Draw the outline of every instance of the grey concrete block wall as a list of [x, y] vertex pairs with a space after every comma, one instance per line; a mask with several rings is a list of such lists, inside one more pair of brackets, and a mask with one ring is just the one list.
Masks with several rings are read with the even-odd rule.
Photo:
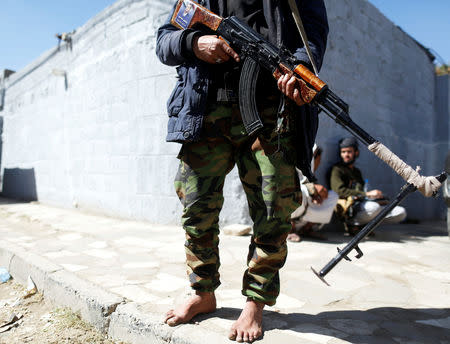
[[[180, 208], [171, 186], [177, 163], [175, 157], [179, 148], [176, 144], [164, 143], [166, 127], [165, 101], [175, 81], [173, 69], [159, 63], [154, 52], [156, 30], [166, 17], [170, 9], [169, 1], [118, 1], [78, 29], [73, 37], [72, 51], [63, 44], [57, 52], [50, 51], [7, 80], [6, 108], [2, 114], [7, 122], [4, 126], [3, 168], [34, 169], [38, 199], [43, 202], [58, 204], [68, 207], [75, 206], [126, 217], [145, 219], [157, 222], [174, 222]], [[55, 71], [65, 71], [67, 78], [67, 91], [63, 76], [56, 75]], [[14, 190], [8, 188], [10, 196], [14, 196]]]
[[[161, 223], [178, 223], [181, 208], [173, 189], [173, 179], [176, 172], [179, 144], [165, 143], [167, 121], [165, 104], [175, 81], [175, 70], [160, 63], [155, 55], [155, 30], [167, 18], [173, 0], [119, 0], [77, 29], [73, 36], [72, 50], [64, 44], [45, 53], [38, 59], [5, 80], [4, 108], [0, 115], [3, 119], [2, 170], [34, 170], [35, 194], [41, 202], [70, 207], [75, 206], [109, 214]], [[331, 29], [322, 77], [350, 105], [352, 117], [363, 127], [386, 144], [409, 163], [421, 165], [426, 175], [440, 170], [436, 151], [449, 139], [443, 135], [439, 142], [435, 142], [435, 79], [432, 65], [424, 51], [408, 36], [365, 0], [327, 0], [327, 4]], [[249, 222], [245, 197], [234, 169], [227, 179], [225, 187], [225, 203], [221, 218], [222, 223]], [[395, 174], [367, 152], [363, 152], [359, 163], [373, 185], [387, 190], [392, 196], [403, 183]], [[335, 159], [335, 142], [346, 133], [321, 114], [321, 124], [318, 140], [325, 147], [324, 163], [318, 177], [324, 179], [324, 171]], [[407, 203], [417, 218], [434, 218], [442, 216], [435, 206], [436, 202], [413, 196]], [[18, 172], [13, 184], [3, 188], [11, 196], [15, 196], [23, 183]]]
[[[367, 1], [330, 1], [326, 1], [329, 16], [330, 28], [329, 42], [321, 77], [350, 105], [350, 114], [354, 121], [412, 166], [421, 166], [423, 175], [437, 174], [442, 171], [443, 159], [440, 163], [434, 157], [442, 153], [443, 146], [448, 147], [449, 134], [436, 137], [436, 123], [442, 123], [442, 119], [449, 116], [449, 112], [435, 110], [436, 98], [434, 67], [427, 54], [413, 39], [391, 22]], [[372, 187], [383, 190], [392, 198], [405, 182], [363, 146], [357, 163]], [[340, 138], [350, 135], [322, 113], [318, 140], [325, 150], [321, 168], [318, 173], [320, 182], [326, 183], [326, 173], [332, 164], [338, 160], [336, 144]], [[444, 218], [443, 199], [426, 199], [417, 193], [406, 199], [404, 203], [410, 216], [417, 219]]]
[[[450, 75], [443, 75], [438, 77], [437, 76], [435, 90], [435, 102], [436, 118], [434, 122], [435, 148], [433, 151], [433, 165], [445, 171], [445, 160], [450, 149]], [[439, 206], [438, 210], [441, 215], [447, 213], [446, 205], [443, 201]], [[450, 221], [450, 219], [447, 215], [447, 221]]]

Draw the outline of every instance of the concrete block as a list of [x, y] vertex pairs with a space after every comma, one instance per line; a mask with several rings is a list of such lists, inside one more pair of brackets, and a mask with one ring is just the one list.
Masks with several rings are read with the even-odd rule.
[[132, 6], [130, 6], [125, 16], [122, 17], [123, 25], [124, 26], [130, 26], [142, 21], [148, 17], [148, 8], [147, 3], [143, 2], [144, 3], [137, 4], [137, 3]]
[[345, 20], [350, 18], [351, 8], [351, 7], [347, 5], [344, 1], [328, 1], [330, 0], [326, 1], [326, 6], [328, 14], [329, 20], [343, 19]]
[[108, 336], [115, 340], [124, 341], [137, 344], [157, 343], [164, 344], [170, 342], [174, 331], [174, 329], [163, 323], [161, 315], [152, 314], [151, 312], [141, 310], [137, 304], [133, 303], [126, 303], [128, 304], [119, 305], [111, 316], [108, 331]]
[[64, 270], [61, 270], [47, 276], [44, 287], [44, 296], [56, 304], [69, 307], [74, 311], [80, 313], [83, 319], [90, 323], [103, 333], [108, 333], [109, 317], [115, 310], [118, 305], [124, 301], [122, 298], [104, 290], [98, 286], [79, 278], [75, 275]]
[[[154, 206], [155, 212], [153, 217], [147, 216], [144, 218], [151, 222], [154, 216], [159, 216], [161, 224], [168, 224], [179, 223], [182, 211], [181, 203], [175, 193], [173, 193], [173, 196], [162, 196], [154, 200], [151, 198], [149, 198], [149, 204], [151, 201]], [[147, 209], [149, 208], [144, 208], [144, 214], [147, 214]]]
[[0, 267], [3, 267], [9, 270], [10, 264], [14, 254], [11, 250], [11, 246], [8, 242], [4, 241], [0, 241]]
[[62, 269], [59, 265], [55, 264], [48, 260], [30, 252], [16, 245], [9, 244], [11, 253], [13, 253], [9, 267], [10, 274], [21, 284], [25, 285], [29, 276], [31, 276], [39, 291], [44, 291], [46, 278], [51, 274]]

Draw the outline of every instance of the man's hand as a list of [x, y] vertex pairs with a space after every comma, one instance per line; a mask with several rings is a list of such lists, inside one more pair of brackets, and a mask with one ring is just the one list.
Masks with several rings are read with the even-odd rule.
[[367, 197], [371, 199], [376, 199], [383, 198], [383, 194], [382, 191], [375, 189], [376, 190], [371, 190], [367, 192], [366, 193], [366, 197]]
[[292, 74], [288, 73], [286, 73], [278, 79], [277, 83], [278, 87], [279, 90], [289, 98], [295, 102], [298, 106], [304, 105], [305, 103], [301, 97], [300, 91], [297, 86], [297, 80]]
[[328, 190], [323, 186], [319, 184], [314, 184], [315, 192], [311, 197], [312, 197], [312, 202], [315, 204], [321, 204], [328, 196]]
[[222, 39], [217, 36], [213, 35], [206, 35], [202, 36], [194, 37], [192, 49], [197, 58], [205, 62], [212, 64], [217, 64], [225, 62], [232, 58], [237, 62], [241, 61], [240, 60], [239, 55]]

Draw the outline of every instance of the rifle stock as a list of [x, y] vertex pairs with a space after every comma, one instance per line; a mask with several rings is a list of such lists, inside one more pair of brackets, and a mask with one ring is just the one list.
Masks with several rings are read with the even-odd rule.
[[206, 8], [190, 0], [179, 0], [177, 4], [171, 20], [171, 24], [181, 29], [186, 29], [191, 28], [198, 24], [201, 24], [209, 28], [214, 31], [216, 31], [223, 20], [223, 18], [215, 14]]

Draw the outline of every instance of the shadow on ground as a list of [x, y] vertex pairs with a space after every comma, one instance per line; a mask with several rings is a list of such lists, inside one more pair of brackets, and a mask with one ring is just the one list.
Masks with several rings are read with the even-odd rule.
[[3, 205], [21, 204], [25, 204], [33, 202], [34, 201], [27, 201], [19, 199], [12, 198], [8, 198], [1, 196], [0, 197], [0, 206]]
[[[448, 236], [448, 232], [444, 221], [439, 222], [425, 222], [418, 224], [411, 225], [406, 223], [391, 225], [381, 225], [373, 231], [374, 235], [375, 236], [363, 239], [367, 240], [383, 242], [395, 242], [400, 243], [410, 241], [421, 241], [425, 238], [432, 236], [437, 236], [441, 237]], [[343, 227], [341, 231], [326, 229], [322, 233], [328, 238], [324, 243], [335, 244], [339, 244], [348, 243], [352, 238], [352, 237], [344, 235]], [[308, 238], [301, 238], [304, 240], [312, 240]]]
[[[446, 308], [442, 309], [431, 308], [417, 309], [408, 309], [396, 307], [383, 307], [366, 310], [360, 310], [330, 311], [317, 314], [293, 313], [286, 314], [269, 311], [264, 311], [263, 327], [265, 332], [276, 329], [296, 332], [305, 334], [314, 334], [341, 339], [354, 344], [368, 344], [431, 343], [450, 344], [450, 309]], [[209, 315], [196, 316], [195, 320], [200, 321], [212, 316], [230, 320], [234, 320], [239, 317], [241, 310], [236, 308], [230, 308], [224, 307]]]

